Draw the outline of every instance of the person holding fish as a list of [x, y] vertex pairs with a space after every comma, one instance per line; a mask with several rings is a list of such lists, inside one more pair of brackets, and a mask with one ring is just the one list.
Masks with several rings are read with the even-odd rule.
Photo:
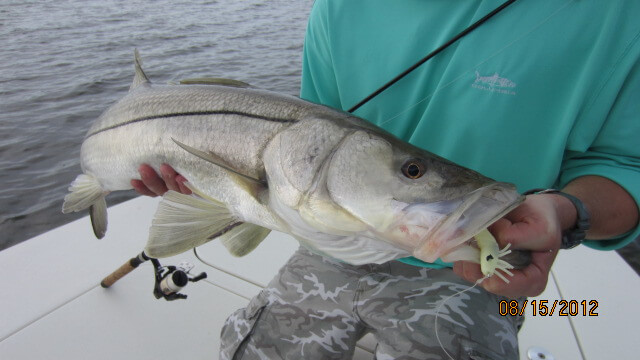
[[[561, 189], [532, 191], [521, 204], [488, 227], [501, 247], [532, 252], [529, 265], [513, 271], [508, 283], [496, 276], [486, 278], [477, 263], [439, 259], [429, 264], [412, 257], [375, 264], [353, 265], [301, 248], [262, 293], [228, 319], [222, 334], [221, 358], [343, 359], [352, 356], [356, 341], [370, 331], [377, 338], [377, 359], [468, 358], [518, 359], [517, 334], [522, 318], [497, 316], [499, 299], [535, 296], [544, 291], [551, 267], [559, 250], [581, 244], [603, 251], [620, 248], [638, 236], [638, 201], [640, 197], [640, 148], [636, 145], [640, 129], [640, 106], [640, 25], [632, 15], [640, 13], [640, 4], [634, 2], [552, 1], [517, 1], [356, 110], [355, 114], [412, 144], [495, 179], [515, 184], [520, 192], [532, 189]], [[313, 6], [305, 39], [301, 98], [345, 110], [498, 5], [495, 1], [455, 2], [385, 2], [317, 0]], [[139, 168], [141, 178], [131, 184], [141, 194], [155, 196], [170, 190], [190, 194], [186, 179], [166, 163], [157, 172], [146, 164]], [[437, 315], [436, 307], [446, 298], [482, 279], [479, 286], [447, 301]], [[428, 170], [418, 165], [404, 169], [409, 177]]]

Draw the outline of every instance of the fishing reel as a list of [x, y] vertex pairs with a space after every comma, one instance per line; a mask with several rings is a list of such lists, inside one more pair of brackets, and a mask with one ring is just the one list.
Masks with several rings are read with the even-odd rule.
[[154, 296], [158, 299], [163, 298], [168, 301], [172, 301], [178, 299], [186, 299], [188, 296], [178, 292], [190, 282], [196, 282], [206, 278], [207, 274], [204, 272], [192, 277], [189, 273], [193, 269], [194, 265], [184, 261], [177, 266], [165, 266], [161, 265], [158, 259], [149, 257], [143, 252], [128, 261], [119, 268], [102, 280], [101, 285], [104, 288], [108, 288], [120, 279], [135, 269], [143, 262], [150, 260], [154, 266], [155, 282], [153, 292]]
[[194, 265], [184, 261], [177, 266], [162, 266], [158, 259], [150, 258], [150, 259], [154, 266], [155, 278], [155, 283], [153, 293], [157, 300], [158, 299], [163, 298], [168, 301], [171, 301], [179, 299], [186, 299], [187, 295], [179, 293], [180, 290], [188, 284], [188, 282], [196, 282], [206, 278], [207, 274], [202, 272], [196, 276], [190, 276], [189, 272], [193, 269]]

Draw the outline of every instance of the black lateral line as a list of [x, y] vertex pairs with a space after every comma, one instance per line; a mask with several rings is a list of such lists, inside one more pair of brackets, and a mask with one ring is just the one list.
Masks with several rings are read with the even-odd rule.
[[263, 116], [255, 114], [236, 111], [216, 110], [214, 111], [202, 111], [188, 112], [164, 114], [142, 117], [134, 119], [98, 130], [86, 136], [85, 139], [100, 133], [117, 128], [135, 123], [151, 120], [163, 119], [175, 117], [188, 116], [226, 115], [236, 115], [251, 118], [274, 122], [285, 123], [292, 123], [297, 122], [297, 120]]

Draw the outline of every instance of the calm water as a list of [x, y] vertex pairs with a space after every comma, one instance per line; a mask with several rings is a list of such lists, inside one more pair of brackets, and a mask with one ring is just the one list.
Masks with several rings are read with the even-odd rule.
[[[225, 77], [241, 80], [263, 88], [289, 94], [298, 94], [303, 39], [307, 16], [312, 4], [311, 0], [238, 1], [234, 0], [204, 1], [167, 1], [105, 0], [47, 1], [3, 0], [0, 15], [0, 153], [0, 250], [78, 218], [85, 214], [62, 214], [60, 208], [69, 183], [80, 173], [79, 158], [80, 144], [91, 122], [108, 106], [126, 93], [133, 76], [133, 48], [140, 49], [147, 75], [155, 82], [164, 83], [190, 77]], [[625, 250], [625, 256], [640, 274], [640, 247], [637, 243]], [[134, 197], [135, 193], [109, 195], [110, 204]]]
[[[133, 77], [133, 49], [138, 48], [142, 56], [146, 73], [154, 82], [161, 83], [192, 77], [225, 77], [241, 80], [256, 86], [284, 93], [297, 95], [299, 91], [302, 47], [307, 16], [312, 4], [310, 0], [287, 1], [281, 0], [259, 1], [163, 1], [107, 0], [45, 1], [3, 0], [0, 13], [0, 144], [0, 250], [8, 247], [86, 214], [62, 214], [60, 208], [68, 185], [80, 171], [79, 160], [80, 145], [91, 122], [108, 106], [126, 93]], [[134, 197], [134, 192], [109, 195], [110, 204]]]

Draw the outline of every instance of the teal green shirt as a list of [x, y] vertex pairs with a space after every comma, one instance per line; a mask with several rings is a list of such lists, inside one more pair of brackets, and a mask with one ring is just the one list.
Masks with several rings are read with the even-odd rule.
[[[623, 187], [639, 202], [640, 196], [640, 28], [640, 1], [562, 0], [537, 0], [516, 2], [355, 112], [406, 141], [498, 180], [515, 183], [520, 191], [541, 187], [561, 187], [579, 176], [598, 175], [611, 179]], [[341, 109], [349, 108], [468, 26], [501, 4], [503, 0], [451, 1], [406, 0], [391, 1], [351, 0], [339, 1], [317, 0], [310, 15], [304, 49], [301, 98]], [[604, 241], [587, 241], [586, 245], [600, 249], [614, 249], [625, 245], [640, 234], [637, 228], [624, 236]]]

